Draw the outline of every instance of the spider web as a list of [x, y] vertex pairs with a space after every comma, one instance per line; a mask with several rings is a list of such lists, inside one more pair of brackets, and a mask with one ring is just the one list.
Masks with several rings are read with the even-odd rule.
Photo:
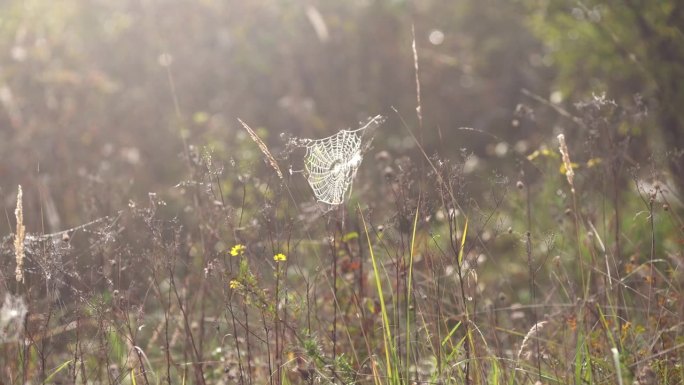
[[370, 143], [364, 140], [369, 134], [365, 130], [371, 131], [381, 124], [385, 119], [379, 115], [369, 120], [362, 128], [354, 130], [342, 130], [335, 134], [326, 138], [314, 140], [310, 139], [305, 139], [300, 142], [307, 150], [304, 160], [304, 164], [308, 183], [312, 189], [318, 201], [331, 205], [338, 205], [343, 203], [346, 192], [351, 188], [353, 180], [360, 165], [365, 151]]

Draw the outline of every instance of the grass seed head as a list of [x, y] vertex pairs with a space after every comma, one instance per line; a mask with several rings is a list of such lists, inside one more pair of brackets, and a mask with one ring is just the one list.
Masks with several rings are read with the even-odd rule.
[[23, 267], [23, 263], [25, 256], [24, 244], [25, 236], [25, 227], [23, 221], [23, 194], [21, 184], [18, 188], [16, 210], [15, 208], [16, 226], [16, 231], [14, 241], [16, 264], [15, 277], [17, 282], [24, 282]]
[[568, 182], [571, 187], [572, 192], [574, 193], [574, 172], [571, 160], [570, 161], [569, 151], [565, 139], [564, 134], [559, 134], [557, 138], [559, 142], [559, 150], [561, 154], [566, 176]]

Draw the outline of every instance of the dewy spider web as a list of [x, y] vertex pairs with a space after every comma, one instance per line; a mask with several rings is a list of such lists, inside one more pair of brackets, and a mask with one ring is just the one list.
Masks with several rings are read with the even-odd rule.
[[326, 138], [314, 140], [308, 139], [301, 140], [301, 145], [307, 148], [304, 163], [307, 179], [318, 201], [326, 204], [335, 205], [343, 203], [345, 194], [350, 188], [355, 175], [363, 157], [364, 150], [368, 147], [368, 143], [364, 143], [365, 130], [372, 130], [381, 124], [385, 119], [379, 115], [369, 120], [362, 128], [354, 130], [342, 130], [335, 134]]

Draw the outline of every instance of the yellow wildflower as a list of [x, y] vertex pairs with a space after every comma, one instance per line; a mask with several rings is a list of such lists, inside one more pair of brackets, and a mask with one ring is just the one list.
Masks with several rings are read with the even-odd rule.
[[277, 262], [282, 262], [287, 261], [287, 256], [281, 253], [277, 253], [279, 254], [274, 255], [273, 259]]
[[602, 163], [602, 159], [600, 158], [592, 158], [588, 160], [586, 166], [589, 168], [599, 165]]
[[229, 287], [232, 289], [239, 289], [243, 286], [242, 285], [238, 280], [231, 280], [229, 283]]
[[231, 256], [239, 256], [243, 255], [246, 249], [247, 248], [243, 245], [241, 244], [237, 244], [231, 248], [230, 252]]

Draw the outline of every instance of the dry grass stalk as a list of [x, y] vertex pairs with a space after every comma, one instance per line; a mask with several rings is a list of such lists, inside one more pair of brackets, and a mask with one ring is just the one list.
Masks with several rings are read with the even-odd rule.
[[23, 196], [21, 184], [18, 186], [17, 203], [15, 211], [16, 221], [16, 231], [14, 241], [16, 264], [15, 277], [17, 282], [24, 283], [23, 268], [23, 263], [25, 256], [24, 244], [25, 236], [25, 227], [23, 223], [23, 201], [22, 203]]
[[414, 63], [415, 74], [416, 88], [416, 98], [417, 104], [416, 109], [419, 125], [421, 136], [422, 140], [422, 133], [423, 121], [422, 110], [421, 93], [419, 73], [419, 65], [417, 48], [415, 34], [415, 25], [412, 25], [412, 48]]
[[268, 161], [271, 166], [276, 172], [279, 178], [283, 180], [283, 175], [275, 159], [268, 149], [266, 145], [250, 127], [240, 119], [238, 117], [238, 120], [246, 130], [252, 139], [258, 146], [263, 154], [265, 155]]
[[574, 193], [575, 189], [574, 188], [574, 172], [570, 158], [568, 148], [565, 139], [564, 134], [559, 134], [557, 138], [559, 142], [559, 150], [561, 154], [565, 170], [565, 174], [572, 191]]
[[656, 385], [658, 382], [658, 377], [654, 370], [647, 366], [643, 366], [637, 373], [635, 379], [631, 385]]
[[522, 355], [523, 357], [523, 353], [528, 350], [529, 344], [531, 339], [535, 338], [537, 335], [544, 327], [549, 321], [540, 321], [531, 327], [531, 328], [525, 336], [523, 340], [517, 357], [519, 361]]

